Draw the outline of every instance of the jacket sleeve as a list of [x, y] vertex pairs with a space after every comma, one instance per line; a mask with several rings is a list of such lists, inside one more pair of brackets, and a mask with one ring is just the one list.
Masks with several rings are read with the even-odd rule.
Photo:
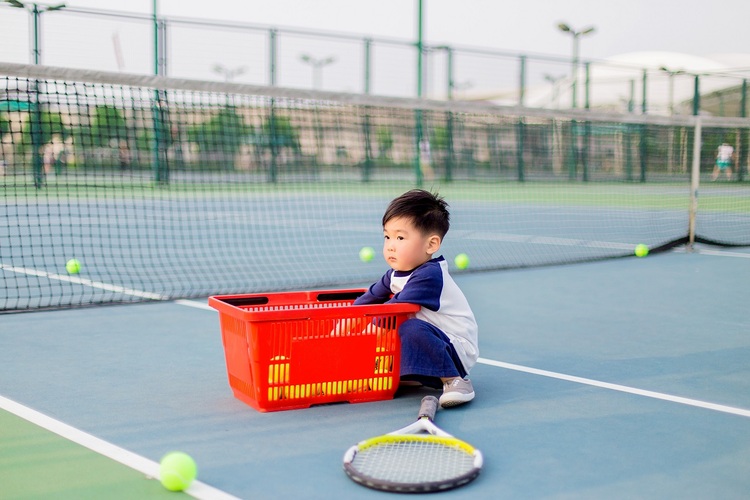
[[372, 284], [369, 288], [367, 292], [355, 300], [354, 305], [375, 304], [381, 304], [387, 302], [391, 295], [390, 284], [390, 277], [392, 271], [388, 271], [382, 276], [380, 280]]

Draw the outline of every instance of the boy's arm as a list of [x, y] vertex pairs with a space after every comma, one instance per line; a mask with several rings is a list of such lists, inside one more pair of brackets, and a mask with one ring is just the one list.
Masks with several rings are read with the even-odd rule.
[[375, 304], [385, 303], [391, 297], [390, 282], [390, 276], [392, 271], [389, 271], [383, 275], [380, 280], [371, 285], [367, 292], [354, 301], [354, 305]]

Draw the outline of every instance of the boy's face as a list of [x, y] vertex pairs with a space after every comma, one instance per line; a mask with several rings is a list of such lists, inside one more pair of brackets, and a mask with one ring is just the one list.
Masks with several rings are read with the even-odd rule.
[[411, 218], [405, 217], [397, 217], [389, 220], [384, 227], [384, 240], [383, 253], [385, 260], [391, 268], [397, 271], [410, 271], [430, 260], [433, 254], [439, 250], [441, 242], [441, 237], [435, 234], [425, 235], [415, 228]]

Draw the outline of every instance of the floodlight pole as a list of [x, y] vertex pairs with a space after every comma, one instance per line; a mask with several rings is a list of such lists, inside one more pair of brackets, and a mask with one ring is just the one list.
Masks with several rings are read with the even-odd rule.
[[322, 68], [335, 62], [336, 58], [332, 56], [320, 59], [315, 58], [307, 54], [302, 54], [299, 59], [303, 62], [311, 65], [313, 74], [313, 90], [320, 90], [322, 83]]
[[247, 68], [244, 66], [237, 67], [233, 69], [225, 66], [221, 64], [217, 63], [212, 66], [212, 70], [213, 72], [223, 76], [226, 82], [232, 82], [236, 77], [240, 76], [246, 72]]
[[575, 30], [565, 23], [559, 23], [558, 28], [560, 31], [571, 34], [573, 38], [572, 69], [572, 82], [571, 86], [572, 94], [572, 108], [577, 108], [577, 86], [579, 59], [579, 51], [580, 37], [585, 35], [592, 34], [595, 30], [594, 26], [587, 27], [581, 30]]

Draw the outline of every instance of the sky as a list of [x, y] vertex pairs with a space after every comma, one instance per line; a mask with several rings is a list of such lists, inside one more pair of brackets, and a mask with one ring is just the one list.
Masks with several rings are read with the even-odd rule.
[[[698, 56], [733, 53], [750, 54], [750, 0], [449, 0], [423, 0], [425, 44], [466, 48], [484, 48], [510, 55], [488, 58], [471, 53], [455, 56], [455, 89], [478, 93], [498, 89], [512, 89], [519, 84], [519, 53], [530, 56], [526, 74], [530, 85], [541, 85], [569, 74], [573, 38], [556, 27], [562, 22], [579, 31], [593, 26], [596, 31], [579, 39], [581, 60], [597, 61], [627, 53], [643, 51], [678, 52]], [[413, 96], [416, 85], [415, 58], [412, 43], [417, 37], [417, 0], [157, 0], [158, 14], [167, 18], [210, 20], [273, 27], [335, 32], [356, 37], [356, 41], [335, 43], [313, 37], [286, 35], [280, 36], [277, 85], [359, 93], [366, 87], [362, 41], [366, 37], [402, 41], [402, 46], [378, 45], [372, 58], [372, 94]], [[43, 14], [42, 64], [139, 73], [153, 73], [153, 29], [147, 20], [129, 21], [84, 17], [69, 10]], [[263, 85], [271, 83], [267, 31], [215, 30], [170, 24], [168, 75], [180, 78], [221, 79]], [[30, 56], [28, 13], [4, 7], [0, 11], [0, 61], [28, 63]], [[135, 13], [144, 16], [152, 14], [154, 0], [63, 0], [69, 8], [81, 8]], [[446, 93], [446, 53], [435, 52], [426, 64], [428, 94]], [[332, 55], [336, 62], [318, 71], [301, 60], [305, 53], [318, 61]], [[623, 81], [616, 94], [627, 95], [629, 83]], [[540, 62], [539, 56], [558, 58], [557, 63]]]
[[[428, 42], [494, 48], [504, 50], [568, 56], [571, 52], [571, 37], [556, 29], [557, 23], [564, 22], [576, 29], [594, 26], [597, 31], [581, 40], [581, 57], [603, 58], [627, 52], [646, 50], [679, 51], [697, 55], [706, 55], [719, 52], [750, 52], [750, 3], [746, 0], [512, 0], [424, 0], [425, 38]], [[366, 35], [412, 39], [416, 37], [417, 0], [158, 0], [158, 12], [164, 15], [235, 21], [287, 27], [302, 27]], [[153, 0], [65, 0], [69, 6], [147, 13], [152, 12]]]

